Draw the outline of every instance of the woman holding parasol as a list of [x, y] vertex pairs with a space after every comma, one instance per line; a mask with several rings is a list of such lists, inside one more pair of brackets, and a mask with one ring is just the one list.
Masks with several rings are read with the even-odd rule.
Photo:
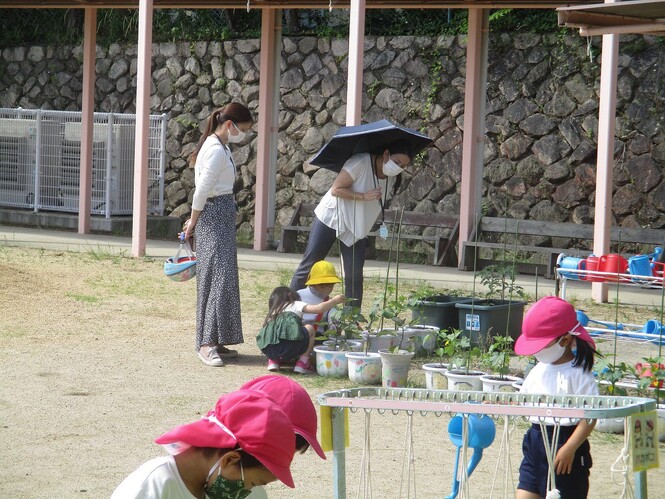
[[345, 295], [351, 299], [351, 306], [361, 308], [363, 293], [363, 269], [366, 255], [367, 237], [378, 217], [382, 212], [389, 198], [393, 196], [401, 180], [401, 174], [411, 162], [416, 151], [428, 144], [431, 140], [418, 132], [394, 125], [386, 120], [354, 127], [343, 127], [309, 163], [340, 171], [331, 187], [323, 197], [315, 210], [315, 217], [303, 258], [293, 277], [290, 287], [295, 290], [302, 289], [313, 264], [326, 258], [336, 239], [339, 239], [345, 279]]

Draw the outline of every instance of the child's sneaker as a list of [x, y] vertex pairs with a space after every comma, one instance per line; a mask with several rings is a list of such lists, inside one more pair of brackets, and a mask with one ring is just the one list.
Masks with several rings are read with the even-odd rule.
[[305, 362], [301, 361], [303, 360], [298, 360], [294, 368], [294, 372], [301, 374], [311, 374], [316, 372], [315, 366], [314, 368], [309, 361]]
[[268, 368], [267, 366], [268, 371], [275, 372], [280, 370], [281, 364], [279, 361], [269, 359], [268, 362]]

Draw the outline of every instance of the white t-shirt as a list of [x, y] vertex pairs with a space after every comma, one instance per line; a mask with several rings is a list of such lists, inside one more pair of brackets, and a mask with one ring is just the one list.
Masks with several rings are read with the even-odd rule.
[[[598, 395], [599, 391], [592, 372], [586, 371], [581, 367], [572, 367], [572, 361], [557, 365], [539, 362], [529, 373], [522, 385], [519, 393], [538, 394], [567, 395]], [[562, 426], [577, 425], [578, 419], [562, 418], [560, 422]], [[546, 418], [545, 422], [550, 425], [555, 423], [553, 418]], [[530, 418], [532, 423], [539, 423], [539, 419], [535, 417]]]
[[303, 309], [303, 308], [308, 304], [302, 301], [295, 301], [286, 306], [283, 310], [283, 312], [292, 312], [296, 314], [302, 319], [304, 314]]
[[268, 499], [268, 496], [265, 490], [265, 487], [261, 486], [253, 486], [250, 493], [247, 497], [247, 499]]
[[[313, 292], [309, 286], [298, 291], [298, 293], [302, 301], [308, 304], [317, 305], [323, 302], [323, 298], [317, 295]], [[305, 324], [313, 324], [317, 319], [318, 315], [311, 313], [304, 313], [302, 318]], [[321, 319], [323, 321], [327, 320], [327, 313], [324, 313]]]
[[[316, 207], [315, 212], [318, 219], [327, 226], [337, 231], [337, 236], [344, 245], [350, 246], [367, 236], [381, 212], [381, 206], [378, 200], [367, 201], [347, 200], [333, 196], [330, 188]], [[349, 174], [353, 180], [351, 188], [354, 192], [364, 193], [377, 187], [381, 188], [384, 206], [386, 202], [386, 192], [391, 189], [395, 178], [378, 179], [372, 166], [372, 156], [366, 152], [352, 156], [343, 166], [343, 170]]]
[[195, 190], [192, 203], [192, 209], [203, 211], [207, 198], [232, 193], [235, 180], [235, 170], [231, 153], [227, 146], [222, 145], [219, 139], [213, 134], [206, 139], [198, 153], [195, 165]]
[[189, 492], [178, 472], [173, 456], [166, 456], [153, 459], [143, 464], [124, 479], [111, 495], [111, 499], [197, 499], [194, 495]]

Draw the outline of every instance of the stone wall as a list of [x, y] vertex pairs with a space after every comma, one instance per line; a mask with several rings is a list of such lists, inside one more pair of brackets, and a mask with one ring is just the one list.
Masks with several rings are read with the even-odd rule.
[[[544, 220], [590, 223], [593, 217], [599, 82], [599, 37], [588, 43], [574, 33], [527, 34], [491, 34], [489, 56], [483, 209], [487, 214]], [[462, 36], [433, 37], [372, 37], [365, 41], [363, 115], [365, 121], [387, 118], [429, 134], [435, 142], [416, 162], [416, 174], [406, 177], [393, 205], [410, 210], [456, 214], [459, 209], [466, 39]], [[211, 110], [232, 100], [243, 102], [258, 116], [259, 40], [153, 45], [151, 112], [170, 114], [167, 143], [168, 166], [165, 179], [167, 213], [184, 218], [189, 214], [193, 190], [193, 174], [185, 159], [199, 138], [200, 128]], [[317, 201], [329, 187], [335, 175], [308, 165], [307, 161], [345, 122], [346, 80], [348, 43], [346, 39], [284, 38], [282, 48], [276, 207], [277, 225], [286, 223], [298, 201]], [[658, 37], [626, 36], [621, 38], [617, 100], [617, 133], [613, 212], [615, 225], [665, 228], [665, 135], [662, 128], [665, 111], [665, 43]], [[81, 110], [82, 47], [36, 47], [3, 48], [0, 59], [0, 106], [68, 110]], [[134, 112], [136, 76], [136, 46], [97, 47], [95, 110], [103, 112]], [[241, 170], [238, 225], [242, 239], [252, 239], [256, 164], [256, 134], [234, 149], [234, 157]]]

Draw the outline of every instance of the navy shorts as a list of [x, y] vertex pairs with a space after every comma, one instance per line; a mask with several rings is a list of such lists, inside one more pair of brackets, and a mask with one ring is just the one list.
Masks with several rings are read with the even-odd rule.
[[[538, 494], [542, 497], [546, 496], [547, 490], [548, 464], [540, 425], [534, 423], [524, 436], [522, 447], [524, 457], [520, 466], [518, 488], [527, 491]], [[589, 441], [587, 440], [577, 449], [570, 474], [556, 474], [556, 488], [560, 491], [562, 499], [582, 499], [587, 497], [589, 488], [589, 477], [592, 464]], [[560, 426], [557, 450], [569, 439], [577, 426]], [[547, 425], [548, 440], [551, 440], [554, 426]]]
[[302, 354], [306, 352], [309, 346], [309, 332], [304, 328], [302, 328], [302, 338], [298, 340], [281, 340], [279, 343], [266, 346], [262, 351], [270, 360], [289, 362], [298, 359]]

